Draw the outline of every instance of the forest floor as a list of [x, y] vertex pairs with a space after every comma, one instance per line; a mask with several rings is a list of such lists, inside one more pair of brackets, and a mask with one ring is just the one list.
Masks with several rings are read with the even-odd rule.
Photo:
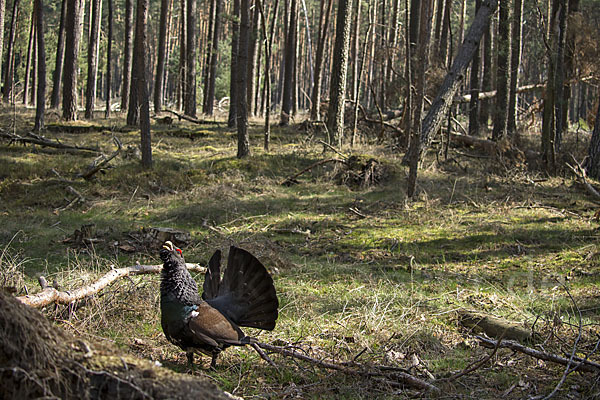
[[[293, 344], [315, 358], [399, 367], [442, 388], [442, 398], [523, 398], [550, 393], [562, 378], [565, 367], [500, 348], [490, 359], [462, 377], [447, 379], [493, 351], [479, 346], [473, 332], [460, 324], [461, 311], [471, 310], [503, 318], [536, 333], [530, 346], [569, 358], [575, 344], [577, 356], [584, 357], [595, 349], [600, 333], [600, 233], [595, 215], [599, 208], [568, 172], [551, 177], [515, 162], [478, 153], [474, 149], [450, 147], [447, 159], [431, 151], [420, 170], [417, 199], [406, 200], [406, 168], [401, 165], [401, 155], [389, 141], [363, 141], [353, 149], [344, 148], [342, 153], [359, 155], [361, 160], [375, 159], [380, 176], [370, 185], [359, 185], [342, 163], [326, 163], [298, 176], [296, 185], [281, 185], [287, 178], [320, 160], [343, 157], [320, 144], [321, 136], [302, 129], [302, 125], [273, 129], [270, 152], [262, 149], [262, 128], [256, 120], [250, 127], [252, 156], [238, 161], [236, 133], [221, 123], [196, 125], [180, 120], [171, 125], [153, 124], [153, 170], [142, 170], [137, 154], [139, 131], [125, 128], [121, 117], [62, 125], [51, 112], [45, 136], [65, 144], [98, 147], [108, 154], [114, 151], [113, 134], [123, 143], [123, 151], [89, 181], [77, 177], [98, 154], [0, 141], [0, 286], [11, 287], [19, 294], [38, 292], [37, 277], [42, 274], [66, 291], [93, 281], [112, 267], [160, 263], [157, 250], [143, 245], [143, 232], [152, 227], [169, 227], [191, 232], [191, 243], [182, 249], [187, 262], [205, 263], [214, 251], [236, 244], [255, 254], [272, 273], [280, 301], [280, 315], [274, 332], [246, 331], [266, 343]], [[76, 307], [50, 306], [43, 311], [58, 325], [75, 334], [116, 344], [124, 351], [158, 362], [176, 371], [187, 371], [185, 354], [166, 340], [160, 327], [159, 276], [145, 275], [122, 279]], [[208, 358], [192, 373], [207, 376], [223, 389], [244, 398], [419, 398], [421, 392], [380, 380], [328, 370], [303, 361], [272, 355], [278, 370], [261, 360], [251, 348], [230, 348], [221, 355], [216, 371], [207, 370]], [[558, 398], [589, 398], [600, 393], [597, 375], [574, 372], [559, 387]], [[0, 108], [1, 131], [25, 134], [33, 124], [33, 110]], [[581, 159], [589, 132], [571, 134], [573, 152]], [[524, 142], [537, 143], [538, 135], [523, 134]], [[73, 233], [89, 223], [83, 238]], [[600, 361], [598, 352], [589, 359]]]

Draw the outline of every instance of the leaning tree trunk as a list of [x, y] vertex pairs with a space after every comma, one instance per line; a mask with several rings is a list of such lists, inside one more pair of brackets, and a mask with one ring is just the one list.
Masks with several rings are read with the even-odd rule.
[[37, 54], [38, 58], [37, 65], [37, 87], [36, 112], [34, 128], [34, 132], [39, 132], [44, 126], [45, 99], [46, 91], [46, 68], [44, 34], [44, 9], [43, 0], [35, 0], [34, 4], [36, 19], [37, 43]]
[[510, 69], [511, 51], [511, 37], [510, 33], [511, 29], [510, 16], [511, 0], [500, 1], [499, 22], [498, 57], [496, 83], [497, 88], [496, 103], [494, 113], [494, 125], [492, 133], [492, 139], [497, 141], [506, 136], [508, 124], [508, 110], [509, 104], [511, 68]]
[[58, 33], [56, 54], [55, 67], [53, 74], [53, 84], [50, 103], [50, 108], [58, 108], [60, 101], [60, 89], [62, 78], [63, 66], [65, 50], [65, 31], [67, 0], [61, 0], [61, 13]]
[[231, 19], [231, 33], [232, 37], [231, 42], [231, 52], [230, 75], [230, 104], [228, 118], [228, 127], [232, 128], [236, 127], [237, 93], [237, 66], [239, 42], [239, 27], [240, 5], [240, 0], [233, 0], [233, 13]]
[[186, 80], [185, 84], [186, 88], [185, 93], [184, 110], [184, 114], [191, 117], [196, 117], [196, 53], [197, 45], [196, 40], [197, 34], [196, 24], [197, 10], [197, 0], [187, 0], [187, 14], [186, 12], [187, 24], [186, 30], [187, 36], [186, 51], [187, 55], [186, 62]]
[[[12, 90], [14, 70], [14, 51], [17, 23], [17, 18], [19, 7], [19, 0], [14, 0], [11, 20], [10, 30], [8, 38], [6, 57], [6, 66], [4, 74], [3, 100], [6, 102], [9, 100]], [[0, 36], [4, 34], [4, 32], [0, 32]]]
[[88, 48], [87, 73], [86, 99], [85, 118], [88, 119], [92, 119], [94, 110], [97, 85], [97, 73], [99, 37], [98, 35], [100, 27], [100, 0], [92, 0], [92, 13], [90, 17], [91, 23]]
[[[468, 31], [449, 72], [446, 76], [427, 114], [423, 120], [423, 126], [421, 134], [421, 154], [430, 144], [431, 136], [439, 130], [446, 114], [452, 104], [454, 95], [465, 78], [466, 71], [477, 49], [484, 32], [490, 22], [490, 17], [495, 11], [498, 5], [498, 0], [483, 0], [479, 11], [475, 17], [471, 26]], [[409, 159], [405, 158], [402, 163], [407, 163]]]
[[66, 33], [65, 42], [65, 53], [63, 77], [63, 102], [62, 106], [63, 114], [63, 118], [68, 121], [77, 120], [77, 62], [80, 36], [81, 34], [80, 26], [81, 18], [80, 7], [81, 9], [81, 0], [67, 0], [67, 16], [65, 28]]
[[133, 22], [134, 0], [125, 0], [125, 31], [124, 54], [122, 82], [121, 99], [121, 112], [129, 109], [130, 94], [132, 70], [133, 46]]
[[238, 74], [237, 79], [237, 108], [236, 113], [237, 119], [238, 145], [237, 158], [242, 158], [250, 155], [248, 127], [247, 99], [245, 95], [246, 91], [247, 77], [249, 33], [250, 29], [249, 12], [249, 0], [241, 0], [240, 5], [240, 26], [239, 47], [237, 67]]
[[152, 162], [151, 140], [150, 123], [148, 84], [146, 77], [147, 33], [147, 20], [149, 4], [149, 0], [137, 0], [137, 11], [135, 37], [134, 54], [135, 59], [134, 62], [136, 69], [135, 77], [137, 90], [137, 102], [139, 105], [139, 114], [141, 137], [141, 142], [142, 164], [145, 168], [152, 168]]
[[287, 39], [285, 43], [285, 56], [283, 89], [282, 106], [280, 118], [280, 125], [285, 126], [289, 125], [290, 118], [292, 110], [293, 91], [293, 76], [296, 51], [296, 42], [297, 4], [297, 0], [291, 0], [290, 8], [289, 21], [287, 35]]
[[111, 96], [112, 74], [112, 53], [113, 31], [113, 0], [107, 0], [108, 4], [108, 9], [107, 24], [108, 30], [107, 45], [107, 49], [106, 82], [106, 103], [105, 118], [109, 118], [111, 111]]
[[167, 27], [169, 0], [161, 0], [161, 4], [159, 29], [158, 55], [157, 60], [156, 73], [154, 89], [154, 109], [155, 113], [159, 113], [162, 111], [163, 89], [165, 73], [166, 46], [167, 36]]
[[347, 65], [350, 41], [350, 24], [352, 5], [352, 0], [340, 0], [336, 21], [336, 35], [333, 56], [332, 72], [330, 90], [330, 99], [328, 113], [327, 126], [330, 133], [333, 137], [335, 143], [340, 147], [343, 139], [344, 129], [345, 94], [346, 88]]
[[[319, 30], [318, 32], [317, 47], [315, 61], [314, 81], [311, 98], [312, 104], [310, 117], [312, 121], [320, 119], [321, 86], [321, 81], [324, 51], [328, 28], [329, 28], [329, 20], [332, 8], [333, 0], [321, 0], [320, 5]], [[325, 2], [327, 5], [325, 8]]]
[[600, 180], [600, 103], [599, 101], [596, 116], [594, 128], [589, 146], [588, 153], [588, 158], [586, 159], [585, 168], [588, 175], [596, 180]]

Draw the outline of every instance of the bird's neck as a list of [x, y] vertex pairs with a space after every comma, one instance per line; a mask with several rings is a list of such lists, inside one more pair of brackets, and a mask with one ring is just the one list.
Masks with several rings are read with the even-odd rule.
[[187, 269], [177, 266], [176, 268], [170, 269], [163, 269], [161, 284], [161, 291], [162, 297], [173, 297], [180, 302], [186, 305], [196, 304], [200, 301], [200, 297], [198, 295], [198, 288], [196, 283]]

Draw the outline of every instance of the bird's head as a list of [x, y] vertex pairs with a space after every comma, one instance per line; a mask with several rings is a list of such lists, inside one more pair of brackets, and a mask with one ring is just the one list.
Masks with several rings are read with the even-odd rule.
[[174, 261], [179, 260], [183, 262], [182, 250], [174, 246], [171, 241], [166, 241], [159, 253], [161, 260], [166, 263], [171, 260]]

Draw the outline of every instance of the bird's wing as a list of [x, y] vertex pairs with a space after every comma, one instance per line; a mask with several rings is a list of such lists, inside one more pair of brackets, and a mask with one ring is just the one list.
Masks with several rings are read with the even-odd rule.
[[205, 274], [205, 278], [203, 286], [203, 290], [202, 299], [207, 300], [217, 297], [219, 289], [220, 281], [220, 269], [221, 251], [217, 250], [213, 255], [208, 263], [208, 267]]
[[198, 305], [198, 309], [192, 313], [188, 322], [188, 326], [190, 330], [201, 342], [217, 347], [223, 344], [238, 345], [242, 344], [241, 339], [245, 336], [240, 329], [217, 310], [208, 304], [204, 302]]

